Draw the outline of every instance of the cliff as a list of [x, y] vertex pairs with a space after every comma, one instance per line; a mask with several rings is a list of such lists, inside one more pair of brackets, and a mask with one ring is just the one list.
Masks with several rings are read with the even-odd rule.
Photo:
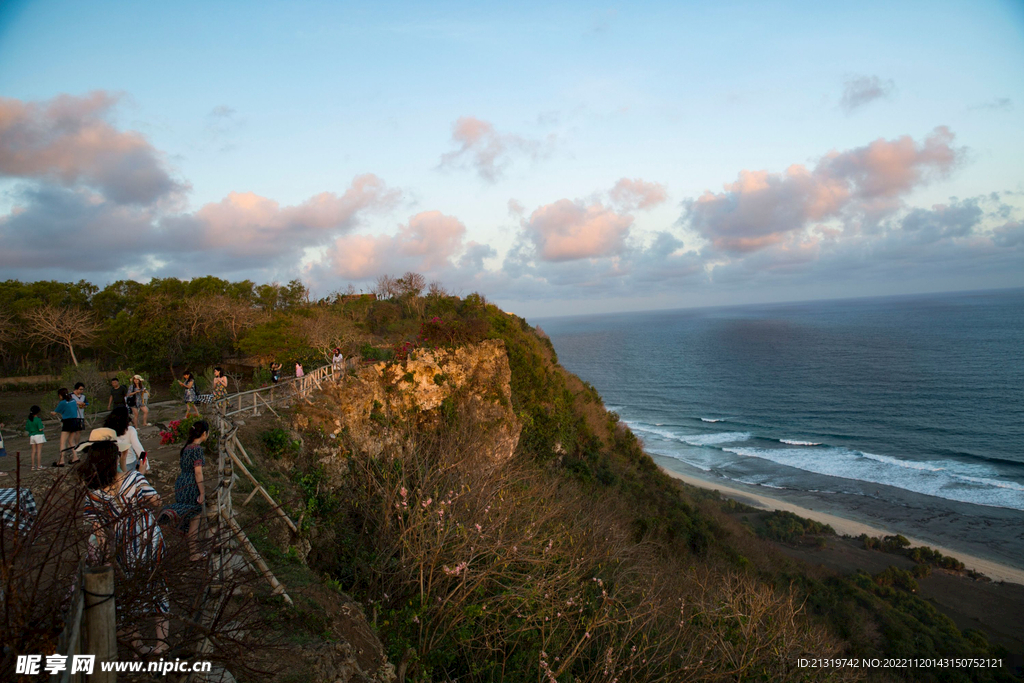
[[[509, 460], [518, 446], [522, 425], [512, 408], [511, 375], [505, 344], [500, 340], [487, 340], [453, 349], [418, 349], [406, 359], [364, 365], [348, 373], [337, 382], [325, 385], [321, 400], [305, 406], [294, 418], [294, 427], [301, 431], [320, 429], [339, 445], [374, 458], [387, 450], [408, 448], [414, 435], [441, 425], [447, 413], [457, 410], [461, 418], [473, 424], [480, 433], [476, 451], [481, 458], [497, 463]], [[334, 463], [328, 458], [322, 461], [331, 470]]]

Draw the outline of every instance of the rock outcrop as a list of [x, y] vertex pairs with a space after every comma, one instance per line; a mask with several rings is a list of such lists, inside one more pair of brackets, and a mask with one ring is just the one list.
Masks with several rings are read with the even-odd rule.
[[330, 436], [336, 438], [344, 434], [346, 441], [361, 452], [375, 456], [388, 447], [401, 446], [410, 432], [403, 427], [412, 422], [421, 427], [436, 423], [446, 411], [458, 411], [460, 417], [470, 420], [484, 435], [479, 444], [481, 456], [494, 461], [502, 461], [512, 456], [518, 444], [522, 424], [511, 406], [511, 374], [504, 342], [497, 340], [487, 340], [479, 343], [453, 349], [415, 350], [407, 360], [383, 362], [363, 366], [334, 383], [325, 385], [322, 396], [295, 416], [295, 427], [300, 430], [320, 427]]

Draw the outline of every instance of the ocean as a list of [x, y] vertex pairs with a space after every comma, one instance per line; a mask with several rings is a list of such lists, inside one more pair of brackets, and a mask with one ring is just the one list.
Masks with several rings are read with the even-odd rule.
[[618, 412], [661, 466], [715, 482], [755, 491], [1019, 567], [1024, 567], [1024, 290], [1009, 290], [711, 308], [540, 319], [534, 320], [551, 338], [563, 366], [598, 388], [608, 409]]

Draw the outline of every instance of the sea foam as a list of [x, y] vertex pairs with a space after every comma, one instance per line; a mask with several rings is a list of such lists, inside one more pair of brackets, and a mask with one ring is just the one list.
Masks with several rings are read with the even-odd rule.
[[1002, 478], [996, 470], [989, 466], [949, 461], [918, 461], [871, 453], [840, 447], [814, 448], [761, 448], [738, 446], [722, 447], [723, 451], [746, 457], [762, 459], [786, 466], [818, 474], [895, 487], [922, 494], [970, 504], [1024, 510], [1024, 485]]

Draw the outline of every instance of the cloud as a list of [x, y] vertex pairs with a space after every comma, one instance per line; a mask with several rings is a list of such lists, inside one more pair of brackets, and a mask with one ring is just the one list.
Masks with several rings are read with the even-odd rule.
[[891, 97], [895, 90], [895, 84], [891, 79], [882, 80], [877, 76], [850, 76], [845, 79], [843, 93], [840, 102], [841, 109], [848, 114], [874, 101]]
[[993, 98], [993, 99], [983, 103], [969, 107], [968, 110], [983, 110], [1006, 111], [1012, 111], [1014, 107], [1013, 102], [1010, 98], [1003, 97], [999, 98]]
[[1000, 247], [1011, 248], [1024, 248], [1024, 220], [1017, 220], [1015, 221], [1009, 221], [993, 230], [992, 237], [995, 244]]
[[[454, 266], [451, 259], [462, 252], [466, 228], [459, 220], [436, 211], [425, 211], [412, 216], [407, 224], [401, 225], [394, 235], [345, 235], [335, 240], [328, 250], [324, 261], [329, 272], [334, 276], [350, 280], [367, 280], [386, 273], [398, 273], [410, 270], [427, 274], [436, 274]], [[471, 262], [480, 261], [494, 252], [480, 252], [481, 245], [472, 242], [468, 254]]]
[[282, 206], [276, 201], [251, 193], [233, 192], [219, 202], [208, 203], [195, 212], [162, 213], [156, 207], [118, 204], [86, 188], [68, 189], [48, 182], [19, 188], [11, 214], [0, 218], [0, 267], [23, 270], [57, 265], [72, 273], [122, 269], [144, 263], [172, 260], [177, 271], [224, 273], [253, 269], [285, 267], [297, 263], [307, 248], [325, 245], [332, 239], [356, 227], [365, 213], [390, 209], [401, 194], [370, 173], [356, 177], [342, 195], [325, 191], [295, 206]]
[[859, 222], [870, 224], [900, 208], [902, 196], [933, 179], [947, 176], [962, 160], [964, 151], [953, 146], [954, 136], [946, 127], [938, 127], [921, 144], [906, 136], [890, 141], [879, 139], [863, 147], [826, 154], [812, 169], [796, 163], [781, 173], [765, 171], [740, 171], [737, 181], [725, 185], [722, 193], [706, 192], [696, 199], [685, 202], [682, 221], [710, 242], [715, 249], [727, 253], [746, 253], [782, 243], [795, 233], [803, 232], [812, 223], [840, 219], [853, 230]]
[[186, 187], [171, 177], [163, 158], [138, 132], [117, 130], [109, 121], [120, 96], [96, 90], [85, 97], [62, 95], [45, 102], [25, 102], [16, 99], [0, 98], [0, 177], [43, 180], [69, 187], [84, 185], [100, 192], [107, 198], [119, 204], [147, 205], [182, 192]]
[[459, 117], [453, 126], [452, 142], [458, 148], [441, 156], [439, 168], [455, 168], [468, 167], [474, 169], [481, 178], [489, 182], [496, 182], [517, 156], [525, 156], [535, 160], [541, 157], [545, 152], [545, 146], [538, 141], [526, 139], [516, 135], [498, 133], [492, 123], [470, 116]]
[[633, 220], [632, 216], [619, 213], [599, 202], [587, 204], [580, 201], [561, 200], [542, 206], [533, 212], [523, 226], [524, 234], [535, 245], [538, 258], [547, 261], [565, 261], [606, 256], [619, 253], [624, 249], [625, 240]]
[[281, 207], [276, 201], [248, 192], [233, 192], [219, 202], [206, 204], [193, 214], [167, 217], [163, 225], [202, 249], [214, 249], [232, 257], [267, 258], [293, 253], [309, 247], [326, 243], [331, 237], [354, 228], [361, 212], [390, 208], [399, 200], [400, 192], [390, 188], [378, 177], [371, 173], [355, 177], [344, 195], [328, 192], [319, 193], [299, 205]]
[[205, 135], [208, 144], [215, 147], [222, 152], [231, 151], [235, 146], [231, 139], [235, 132], [241, 127], [242, 123], [238, 117], [235, 109], [227, 105], [217, 105], [206, 116]]
[[625, 210], [644, 210], [665, 202], [667, 198], [667, 191], [665, 185], [658, 183], [644, 181], [640, 179], [621, 178], [609, 192], [610, 199]]

